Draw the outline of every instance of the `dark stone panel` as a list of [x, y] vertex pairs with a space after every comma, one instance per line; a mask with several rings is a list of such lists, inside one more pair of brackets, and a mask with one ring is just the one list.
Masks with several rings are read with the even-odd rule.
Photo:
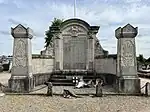
[[120, 89], [119, 87], [120, 91], [120, 92], [125, 93], [132, 93], [130, 94], [140, 93], [140, 79], [120, 79]]
[[53, 73], [42, 73], [38, 74], [33, 74], [34, 79], [33, 77], [35, 83], [35, 87], [36, 86], [43, 84], [46, 82], [48, 82], [52, 74]]
[[19, 76], [15, 78], [10, 78], [8, 82], [9, 84], [10, 92], [23, 93], [27, 93], [31, 91], [34, 87], [33, 79], [28, 77], [22, 78], [20, 78]]

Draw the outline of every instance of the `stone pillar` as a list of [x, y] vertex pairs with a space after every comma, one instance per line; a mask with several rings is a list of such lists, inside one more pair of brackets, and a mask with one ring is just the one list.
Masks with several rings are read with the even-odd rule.
[[90, 71], [93, 71], [94, 69], [94, 50], [95, 52], [94, 47], [94, 35], [96, 35], [92, 32], [89, 33], [88, 44], [88, 53], [87, 57], [88, 55], [87, 59], [88, 58], [87, 62], [88, 60], [87, 64], [88, 63], [87, 69]]
[[59, 47], [60, 45], [59, 44], [60, 38], [56, 38], [55, 41], [55, 70], [60, 70], [60, 56]]
[[20, 24], [14, 28], [11, 29], [11, 33], [14, 38], [13, 53], [13, 59], [12, 63], [11, 78], [9, 80], [9, 88], [10, 88], [12, 92], [29, 92], [33, 87], [32, 67], [32, 59], [31, 44], [31, 40], [33, 36], [32, 35], [32, 30], [30, 28], [26, 28]]
[[130, 94], [140, 93], [140, 79], [138, 78], [137, 71], [136, 51], [135, 42], [135, 36], [137, 35], [138, 31], [137, 32], [137, 27], [135, 28], [129, 24], [128, 24], [122, 28], [120, 26], [115, 32], [116, 38], [118, 39], [117, 54], [117, 75], [119, 78], [119, 92], [126, 93], [132, 93]]
[[62, 56], [63, 48], [62, 44], [63, 45], [62, 43], [62, 39], [60, 38], [61, 34], [60, 29], [57, 27], [51, 27], [52, 32], [54, 32], [54, 57], [55, 55], [54, 64], [55, 66], [54, 67], [56, 71], [62, 70], [63, 68], [63, 61], [62, 63], [63, 57], [62, 58], [63, 54]]

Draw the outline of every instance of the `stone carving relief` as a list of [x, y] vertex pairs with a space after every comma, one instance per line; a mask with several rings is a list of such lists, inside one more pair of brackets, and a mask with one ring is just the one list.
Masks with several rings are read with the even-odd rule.
[[26, 61], [27, 57], [26, 56], [26, 51], [25, 53], [26, 49], [26, 45], [24, 40], [22, 39], [17, 39], [15, 45], [16, 43], [15, 47], [14, 56], [14, 66], [21, 66], [25, 67], [26, 65]]
[[88, 32], [89, 39], [92, 39], [94, 35], [94, 33], [92, 32]]
[[45, 55], [49, 55], [53, 56], [54, 54], [54, 50], [53, 45], [51, 46], [50, 44], [45, 50]]
[[104, 55], [102, 46], [100, 45], [99, 40], [96, 40], [95, 43], [95, 56], [102, 55]]
[[134, 49], [133, 44], [134, 44], [132, 40], [125, 40], [124, 45], [123, 43], [121, 50], [122, 48], [121, 57], [121, 65], [124, 66], [134, 66]]
[[47, 55], [49, 55], [53, 56], [54, 54], [54, 50], [51, 46], [51, 48], [48, 48], [46, 52]]
[[75, 25], [70, 27], [69, 27], [66, 32], [68, 35], [68, 33], [71, 34], [72, 37], [77, 37], [79, 33], [83, 33], [84, 31], [82, 27]]
[[56, 40], [55, 41], [55, 48], [59, 48], [59, 39], [58, 39]]

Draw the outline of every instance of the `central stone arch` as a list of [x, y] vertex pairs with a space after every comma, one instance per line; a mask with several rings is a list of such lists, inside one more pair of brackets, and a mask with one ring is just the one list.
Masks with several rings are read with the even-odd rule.
[[82, 70], [88, 70], [93, 71], [94, 69], [94, 56], [95, 50], [96, 35], [99, 29], [99, 26], [91, 26], [86, 22], [80, 19], [71, 19], [64, 21], [61, 25], [59, 29], [55, 28], [55, 36], [54, 41], [55, 51], [55, 70], [67, 70], [72, 71], [77, 70], [81, 71]]
[[60, 29], [62, 34], [63, 44], [63, 69], [66, 70], [86, 70], [86, 65], [89, 63], [87, 62], [88, 56], [87, 58], [88, 50], [88, 40], [89, 36], [88, 35], [89, 29], [89, 25], [83, 21], [82, 20], [78, 21], [70, 20], [68, 21], [67, 19], [62, 25], [61, 29]]

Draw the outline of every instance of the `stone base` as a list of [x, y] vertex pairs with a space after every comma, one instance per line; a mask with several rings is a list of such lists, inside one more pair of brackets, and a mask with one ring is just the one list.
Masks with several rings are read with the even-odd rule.
[[121, 78], [119, 80], [119, 92], [123, 93], [132, 94], [136, 94], [141, 93], [140, 84], [140, 79], [136, 78], [129, 78], [125, 79]]
[[8, 85], [10, 89], [10, 92], [25, 93], [27, 93], [31, 91], [34, 87], [33, 78], [32, 77], [20, 76], [14, 76], [10, 78], [8, 82]]

